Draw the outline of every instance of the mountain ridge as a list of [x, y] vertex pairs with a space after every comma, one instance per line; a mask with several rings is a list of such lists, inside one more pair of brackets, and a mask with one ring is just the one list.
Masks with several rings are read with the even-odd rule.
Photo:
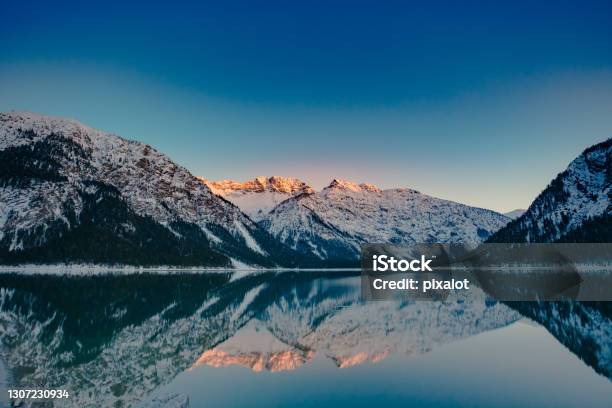
[[[117, 220], [106, 218], [116, 239], [122, 234], [141, 246], [144, 255], [135, 262], [148, 264], [147, 257], [155, 257], [155, 237], [145, 240], [138, 238], [147, 235], [142, 229], [153, 224], [159, 224], [179, 240], [168, 239], [167, 243], [175, 246], [174, 251], [179, 255], [190, 245], [210, 254], [199, 261], [193, 258], [193, 265], [210, 266], [231, 266], [235, 260], [246, 264], [273, 267], [280, 265], [293, 267], [304, 258], [280, 244], [230, 202], [219, 197], [184, 168], [175, 164], [168, 157], [146, 144], [126, 139], [82, 125], [76, 121], [25, 112], [0, 113], [0, 258], [8, 263], [21, 262], [32, 256], [42, 262], [85, 262], [77, 247], [73, 252], [45, 250], [47, 257], [38, 258], [27, 252], [51, 245], [60, 248], [66, 235], [81, 225], [80, 216], [84, 207], [84, 198], [98, 188], [116, 190], [115, 199], [125, 204], [128, 219], [140, 217], [150, 220], [144, 224], [127, 222], [125, 226]], [[190, 235], [191, 244], [181, 240], [186, 229], [199, 233]], [[105, 260], [110, 263], [129, 262], [128, 258], [114, 259], [116, 254]], [[122, 252], [131, 245], [128, 240], [120, 240]], [[178, 222], [184, 224], [181, 230], [174, 229]]]
[[238, 207], [254, 221], [260, 221], [270, 210], [283, 201], [296, 195], [314, 193], [314, 189], [310, 186], [299, 179], [291, 177], [273, 176], [270, 177], [260, 176], [253, 179], [242, 182], [231, 180], [212, 181], [202, 177], [196, 177], [202, 182], [215, 194], [231, 202]]
[[374, 185], [335, 178], [319, 192], [298, 178], [276, 176], [255, 178], [244, 182], [225, 180], [216, 182], [195, 176], [149, 145], [88, 127], [74, 120], [23, 112], [0, 113], [0, 262], [9, 264], [24, 263], [95, 263], [229, 267], [234, 266], [287, 267], [356, 266], [361, 244], [369, 243], [407, 244], [421, 242], [464, 243], [475, 246], [482, 242], [546, 242], [596, 239], [611, 242], [612, 138], [588, 148], [556, 177], [521, 216], [514, 220], [496, 212], [426, 195], [409, 188], [381, 189]]
[[[612, 242], [612, 231], [604, 226], [611, 226], [612, 200], [612, 138], [587, 148], [568, 165], [566, 169], [558, 174], [536, 198], [529, 207], [526, 212], [489, 238], [489, 242], [545, 242], [566, 241], [573, 234], [575, 242]], [[581, 232], [584, 227], [589, 229]]]
[[361, 243], [383, 243], [403, 244], [421, 242], [460, 242], [476, 245], [508, 222], [508, 218], [495, 212], [429, 196], [408, 188], [400, 188], [383, 190], [373, 185], [365, 183], [359, 184], [344, 180], [334, 179], [328, 186], [316, 193], [295, 195], [275, 207], [259, 222], [261, 226], [284, 243], [297, 251], [316, 256], [327, 261], [345, 263], [358, 258]]

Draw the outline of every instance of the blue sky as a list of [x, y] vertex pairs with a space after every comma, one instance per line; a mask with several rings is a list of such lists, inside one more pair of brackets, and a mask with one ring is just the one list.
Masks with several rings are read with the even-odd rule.
[[542, 188], [587, 146], [612, 136], [612, 4], [608, 2], [514, 2], [502, 6], [486, 2], [353, 2], [201, 2], [143, 3], [41, 2], [2, 2], [3, 23], [0, 27], [0, 107], [2, 111], [17, 109], [71, 117], [91, 126], [150, 143], [196, 174], [211, 178], [247, 179], [259, 175], [285, 175], [299, 177], [319, 188], [335, 177], [374, 183], [384, 187], [411, 187], [436, 196], [503, 211], [527, 206]]

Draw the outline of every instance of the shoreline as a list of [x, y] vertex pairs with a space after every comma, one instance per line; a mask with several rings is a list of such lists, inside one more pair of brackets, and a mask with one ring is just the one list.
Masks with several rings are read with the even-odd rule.
[[26, 275], [43, 274], [56, 275], [94, 275], [117, 274], [135, 274], [158, 273], [170, 274], [193, 273], [243, 273], [247, 272], [252, 273], [277, 272], [303, 272], [307, 273], [324, 271], [327, 272], [360, 272], [361, 268], [270, 268], [246, 267], [244, 266], [231, 268], [223, 267], [185, 267], [164, 265], [147, 267], [143, 266], [121, 265], [75, 264], [49, 264], [45, 265], [35, 264], [23, 264], [19, 265], [0, 265], [0, 274], [10, 273], [14, 273]]

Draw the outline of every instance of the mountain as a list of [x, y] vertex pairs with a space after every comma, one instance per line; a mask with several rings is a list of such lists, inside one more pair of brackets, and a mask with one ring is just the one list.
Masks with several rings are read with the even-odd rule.
[[265, 217], [269, 211], [281, 202], [287, 199], [300, 194], [315, 192], [310, 186], [296, 178], [274, 176], [270, 177], [259, 177], [242, 183], [231, 180], [216, 181], [212, 181], [199, 177], [199, 179], [209, 187], [213, 193], [217, 194], [236, 205], [253, 220], [258, 221]]
[[612, 242], [612, 208], [611, 204], [612, 192], [612, 138], [590, 147], [570, 163], [566, 170], [559, 174], [555, 178], [533, 202], [526, 212], [489, 238], [490, 242]]
[[504, 213], [503, 214], [507, 217], [511, 219], [515, 219], [521, 216], [527, 210], [523, 209], [517, 209]]
[[360, 184], [336, 179], [320, 192], [306, 192], [287, 199], [272, 209], [259, 223], [264, 228], [283, 243], [300, 252], [314, 255], [330, 264], [343, 265], [357, 260], [362, 243], [389, 243], [393, 244], [435, 242], [449, 243], [458, 242], [475, 245], [483, 241], [509, 221], [504, 215], [488, 210], [473, 207], [429, 196], [410, 189], [396, 189], [382, 190], [372, 184]]
[[463, 242], [477, 244], [506, 223], [508, 218], [496, 213], [426, 196], [412, 190], [402, 189], [383, 191], [372, 185], [336, 180], [322, 191], [316, 192], [305, 183], [295, 178], [261, 177], [242, 183], [227, 180], [218, 182], [197, 178], [151, 146], [90, 128], [72, 120], [22, 112], [0, 113], [0, 263], [111, 263], [145, 265], [188, 265], [225, 267], [233, 265], [283, 266], [331, 266], [354, 264], [358, 256], [360, 244], [368, 242], [404, 243], [409, 242]]
[[84, 262], [152, 265], [169, 264], [174, 265], [231, 266], [235, 261], [253, 265], [271, 266], [280, 265], [292, 266], [301, 260], [299, 255], [279, 243], [231, 203], [213, 194], [209, 188], [185, 169], [148, 145], [89, 128], [71, 120], [23, 112], [0, 113], [0, 263], [19, 263]]

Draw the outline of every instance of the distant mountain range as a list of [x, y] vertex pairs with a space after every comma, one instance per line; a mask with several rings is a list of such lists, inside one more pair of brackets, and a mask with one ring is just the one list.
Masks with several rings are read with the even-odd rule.
[[504, 213], [505, 216], [511, 219], [515, 219], [521, 216], [527, 210], [523, 209], [517, 209]]
[[[476, 246], [511, 220], [498, 213], [428, 196], [411, 189], [396, 189], [382, 190], [371, 184], [358, 184], [348, 181], [335, 179], [325, 188], [318, 192], [299, 180], [274, 177], [268, 179], [259, 178], [242, 184], [230, 181], [215, 183], [207, 182], [212, 189], [237, 205], [249, 214], [255, 214], [260, 226], [286, 245], [299, 252], [323, 260], [328, 264], [340, 265], [349, 263], [358, 258], [361, 244], [370, 243], [462, 242]], [[272, 197], [276, 200], [276, 205], [269, 205]], [[281, 192], [277, 185], [287, 186]], [[253, 186], [262, 186], [254, 190]]]
[[297, 195], [314, 193], [314, 189], [305, 183], [295, 178], [272, 176], [274, 177], [258, 177], [252, 180], [240, 183], [232, 180], [214, 181], [210, 181], [202, 177], [197, 177], [210, 188], [212, 192], [221, 196], [230, 201], [236, 205], [253, 220], [258, 221], [266, 217], [271, 210], [283, 201]]
[[502, 214], [428, 196], [411, 189], [380, 190], [376, 186], [335, 179], [320, 192], [296, 178], [261, 177], [242, 183], [227, 180], [216, 182], [196, 177], [150, 146], [93, 129], [71, 120], [23, 112], [0, 113], [0, 263], [81, 263], [234, 267], [246, 266], [289, 267], [356, 266], [360, 245], [365, 243], [460, 242], [476, 245], [488, 239], [492, 242], [564, 240], [578, 235], [587, 240], [595, 232], [600, 239], [609, 239], [610, 189], [610, 140], [588, 149], [560, 174], [521, 216], [513, 220]]

